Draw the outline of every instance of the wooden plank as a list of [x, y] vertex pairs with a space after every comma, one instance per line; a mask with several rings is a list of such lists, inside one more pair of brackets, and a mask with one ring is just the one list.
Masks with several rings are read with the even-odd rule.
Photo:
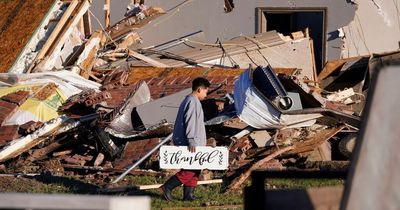
[[302, 31], [296, 31], [298, 32], [293, 32], [292, 31], [291, 36], [293, 40], [304, 38], [305, 36]]
[[[152, 185], [142, 185], [136, 186], [139, 188], [137, 189], [143, 190], [156, 189], [161, 187], [163, 185], [161, 184], [156, 184]], [[210, 180], [198, 181], [197, 185], [201, 185], [212, 184], [221, 183], [224, 181], [221, 179], [216, 179], [214, 180]]]
[[19, 155], [33, 147], [42, 142], [48, 138], [55, 135], [58, 131], [57, 130], [62, 124], [62, 123], [66, 121], [66, 118], [61, 117], [55, 119], [48, 122], [41, 128], [36, 131], [32, 134], [14, 140], [7, 146], [0, 151], [0, 162], [3, 162]]
[[132, 32], [127, 35], [123, 39], [119, 44], [118, 42], [117, 48], [124, 49], [126, 49], [131, 45], [136, 43], [141, 39], [137, 32]]
[[130, 18], [134, 18], [136, 17], [132, 17], [126, 18], [112, 26], [111, 28], [107, 30], [113, 40], [117, 40], [118, 39], [125, 34], [140, 28], [144, 26], [154, 20], [163, 15], [162, 13], [158, 14], [155, 14], [142, 20], [135, 22], [131, 23], [129, 20]]
[[324, 142], [328, 140], [334, 136], [342, 130], [345, 126], [341, 126], [337, 128], [327, 129], [318, 132], [313, 136], [312, 137], [307, 139], [302, 142], [298, 142], [294, 143], [294, 148], [293, 150], [286, 153], [287, 154], [297, 154], [306, 152], [311, 151], [318, 147], [319, 146]]
[[32, 162], [45, 156], [51, 152], [52, 152], [62, 146], [69, 143], [69, 140], [65, 141], [64, 142], [65, 138], [61, 138], [45, 147], [35, 150], [29, 157], [28, 156], [24, 162], [24, 164], [28, 164]]
[[84, 31], [85, 37], [90, 37], [91, 33], [92, 35], [92, 30], [91, 19], [89, 13], [90, 12], [86, 12], [83, 17], [84, 25]]
[[98, 51], [105, 42], [106, 38], [103, 32], [101, 31], [96, 31], [86, 43], [85, 45], [85, 49], [83, 51], [80, 55], [71, 71], [78, 73], [83, 77], [87, 79], [88, 79], [94, 64], [95, 59]]
[[78, 0], [73, 0], [68, 7], [54, 29], [44, 45], [36, 57], [34, 63], [33, 61], [30, 67], [27, 71], [27, 73], [30, 73], [37, 63], [41, 61], [45, 56], [61, 32], [61, 31], [66, 28], [64, 26], [69, 19], [72, 13], [75, 9], [79, 3]]
[[310, 45], [311, 53], [310, 58], [311, 56], [312, 70], [312, 78], [308, 78], [311, 79], [309, 80], [316, 81], [317, 75], [316, 64], [314, 54], [315, 54], [314, 50], [314, 46], [313, 41], [314, 40], [310, 39]]
[[231, 184], [227, 187], [227, 191], [231, 191], [239, 188], [242, 184], [250, 175], [252, 171], [257, 169], [261, 167], [264, 164], [278, 156], [284, 153], [292, 150], [296, 148], [293, 146], [289, 146], [278, 150], [264, 158], [258, 161], [253, 165], [245, 172], [243, 173], [238, 177], [233, 180]]
[[79, 27], [78, 27], [80, 32], [83, 34], [85, 34], [84, 29], [84, 24], [83, 17], [82, 17], [79, 22]]
[[342, 67], [347, 61], [345, 60], [337, 60], [333, 61], [329, 61], [325, 66], [320, 73], [317, 78], [318, 81], [321, 81], [327, 77], [335, 71]]
[[288, 68], [276, 67], [272, 69], [274, 70], [273, 71], [277, 74], [284, 74], [289, 76], [293, 76], [294, 74], [298, 69], [296, 68]]
[[[74, 12], [71, 19], [64, 25], [64, 29], [62, 33], [58, 34], [60, 35], [55, 38], [57, 38], [49, 50], [46, 54], [46, 58], [42, 61], [42, 64], [38, 64], [42, 67], [41, 68], [45, 70], [51, 68], [59, 53], [66, 40], [72, 32], [74, 28], [79, 22], [79, 21], [82, 17], [88, 10], [91, 4], [87, 1], [89, 0], [84, 0], [77, 8]], [[35, 71], [35, 69], [32, 70]]]
[[105, 12], [105, 27], [108, 28], [110, 27], [110, 0], [105, 0], [104, 8]]
[[140, 60], [145, 61], [145, 62], [150, 64], [155, 67], [165, 67], [163, 68], [169, 67], [169, 66], [165, 64], [148, 57], [138, 53], [136, 51], [130, 50], [128, 52], [129, 56], [131, 56]]

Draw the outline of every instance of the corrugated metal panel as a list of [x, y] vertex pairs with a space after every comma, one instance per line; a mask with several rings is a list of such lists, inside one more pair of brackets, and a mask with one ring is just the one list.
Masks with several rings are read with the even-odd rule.
[[[229, 41], [223, 42], [224, 48], [229, 56], [256, 50], [283, 44], [285, 43], [278, 34], [278, 33], [274, 31], [264, 33], [258, 34], [250, 37], [250, 39], [245, 37], [238, 37], [233, 39]], [[197, 42], [191, 43], [190, 41], [185, 43], [190, 45], [187, 50], [182, 50], [181, 44], [175, 48], [179, 50], [175, 50], [173, 47], [166, 51], [183, 57], [192, 59], [199, 63], [221, 58], [223, 52], [220, 47], [212, 46], [206, 46], [201, 44]], [[150, 57], [159, 61], [167, 65], [173, 67], [177, 67], [186, 66], [188, 65], [184, 62], [171, 59], [162, 59], [158, 56], [154, 55]], [[143, 66], [143, 62], [138, 61], [131, 62], [131, 66]]]
[[234, 93], [235, 105], [238, 117], [249, 125], [255, 128], [261, 129], [270, 128], [279, 128], [283, 127], [280, 123], [280, 117], [281, 113], [271, 104], [264, 98], [258, 90], [256, 90], [252, 84], [251, 76], [251, 72], [252, 71], [248, 70], [243, 73], [237, 81], [235, 85]]
[[144, 128], [148, 129], [152, 127], [163, 123], [167, 123], [174, 124], [179, 108], [180, 104], [186, 96], [192, 92], [191, 88], [189, 88], [176, 93], [139, 106], [136, 109], [137, 115], [140, 119], [143, 124]]
[[133, 108], [139, 105], [149, 102], [151, 98], [150, 96], [150, 92], [149, 88], [145, 82], [141, 82], [140, 86], [138, 88], [134, 94], [126, 101], [124, 106], [120, 111], [117, 116], [110, 124], [105, 130], [115, 136], [120, 137], [132, 135], [136, 134], [132, 125], [132, 115], [131, 115]]
[[235, 84], [234, 92], [235, 106], [238, 117], [243, 121], [249, 125], [255, 128], [261, 129], [272, 128], [295, 127], [304, 127], [313, 125], [316, 121], [315, 119], [323, 116], [320, 114], [310, 114], [288, 115], [283, 114], [276, 108], [271, 103], [253, 84], [251, 77], [251, 70], [248, 70], [242, 74]]
[[[249, 39], [245, 37], [238, 37], [232, 40], [223, 43], [225, 51], [230, 55], [232, 55], [260, 49], [266, 48], [266, 46], [270, 47], [281, 44], [285, 43], [275, 31], [267, 32], [266, 33], [258, 34], [254, 36]], [[202, 62], [214, 59], [220, 58], [222, 54], [222, 51], [220, 47], [204, 46], [201, 48], [197, 48], [175, 53], [185, 57], [191, 58], [199, 62]], [[255, 42], [250, 39], [256, 40]], [[170, 52], [174, 53], [173, 51]]]

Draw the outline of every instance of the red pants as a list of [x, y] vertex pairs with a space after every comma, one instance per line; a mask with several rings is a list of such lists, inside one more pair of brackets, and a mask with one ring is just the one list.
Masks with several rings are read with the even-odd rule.
[[198, 178], [200, 174], [201, 170], [185, 170], [183, 169], [176, 174], [177, 178], [181, 181], [183, 185], [190, 187], [195, 187], [197, 184]]

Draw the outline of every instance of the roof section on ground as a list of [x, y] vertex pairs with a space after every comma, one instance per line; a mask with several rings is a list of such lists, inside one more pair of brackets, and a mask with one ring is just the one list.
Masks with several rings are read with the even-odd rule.
[[2, 59], [0, 59], [0, 72], [7, 72], [36, 29], [39, 25], [41, 21], [54, 2], [54, 0], [0, 0], [0, 8], [3, 10], [0, 14], [0, 54]]

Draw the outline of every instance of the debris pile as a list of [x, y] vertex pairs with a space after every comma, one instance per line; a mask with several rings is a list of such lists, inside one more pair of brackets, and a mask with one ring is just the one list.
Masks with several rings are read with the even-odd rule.
[[[241, 36], [231, 40], [212, 44], [203, 42], [195, 36], [181, 38], [150, 48], [140, 48], [141, 38], [137, 30], [166, 13], [162, 8], [134, 4], [126, 14], [126, 18], [105, 29], [91, 33], [88, 21], [91, 15], [89, 9], [90, 1], [61, 1], [56, 9], [61, 15], [38, 26], [49, 30], [43, 40], [31, 40], [29, 45], [37, 46], [34, 51], [24, 51], [15, 63], [25, 63], [11, 67], [8, 73], [0, 74], [0, 160], [2, 173], [35, 173], [48, 172], [62, 175], [76, 173], [110, 175], [117, 175], [149, 153], [171, 133], [180, 102], [191, 92], [191, 81], [198, 76], [206, 77], [211, 83], [209, 95], [202, 103], [206, 121], [208, 146], [228, 146], [230, 153], [229, 169], [222, 174], [228, 190], [233, 190], [239, 187], [255, 169], [273, 169], [284, 170], [289, 168], [329, 170], [342, 169], [350, 157], [356, 138], [366, 99], [366, 94], [376, 66], [399, 58], [399, 53], [350, 58], [327, 62], [318, 75], [313, 56], [312, 40], [305, 32], [297, 32], [291, 37], [272, 31], [251, 36]], [[171, 172], [158, 167], [158, 152], [154, 153], [130, 173], [135, 174], [161, 176]], [[56, 24], [56, 26], [49, 29], [46, 24]]]

